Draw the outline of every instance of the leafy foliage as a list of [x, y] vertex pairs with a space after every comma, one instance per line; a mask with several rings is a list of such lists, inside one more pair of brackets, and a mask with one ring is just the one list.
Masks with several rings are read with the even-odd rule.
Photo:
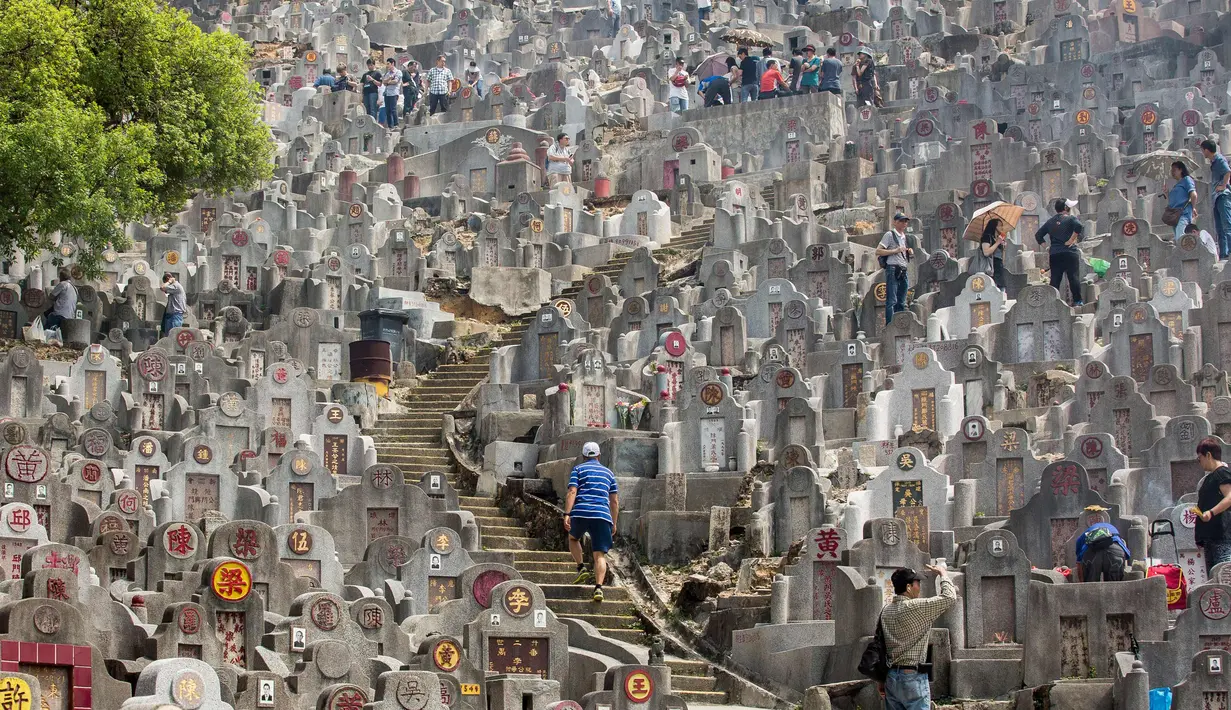
[[77, 262], [89, 273], [97, 273], [100, 255], [106, 247], [124, 248], [123, 223], [142, 219], [167, 220], [198, 190], [216, 194], [254, 185], [271, 174], [273, 145], [268, 129], [261, 123], [260, 88], [246, 76], [250, 50], [240, 38], [220, 32], [202, 33], [184, 14], [159, 0], [91, 0], [87, 4], [46, 0], [0, 0], [0, 116], [0, 254], [9, 258], [18, 250], [31, 257], [63, 238], [79, 244]]

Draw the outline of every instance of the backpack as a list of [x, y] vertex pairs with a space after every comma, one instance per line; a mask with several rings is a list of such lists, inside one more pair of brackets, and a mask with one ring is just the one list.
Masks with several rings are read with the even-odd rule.
[[864, 650], [857, 668], [860, 673], [879, 683], [885, 683], [889, 670], [889, 661], [883, 628], [882, 619], [878, 618], [876, 631], [872, 639]]
[[1094, 528], [1086, 532], [1086, 546], [1088, 550], [1099, 550], [1108, 548], [1115, 541], [1111, 531], [1106, 528]]
[[[877, 257], [879, 265], [883, 269], [888, 268], [888, 256], [879, 256]], [[895, 243], [899, 243], [895, 232], [894, 233]]]

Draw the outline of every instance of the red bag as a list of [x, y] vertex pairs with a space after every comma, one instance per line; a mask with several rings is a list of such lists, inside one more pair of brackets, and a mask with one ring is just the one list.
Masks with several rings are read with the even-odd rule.
[[1160, 564], [1149, 567], [1147, 571], [1147, 577], [1158, 576], [1164, 577], [1167, 587], [1167, 602], [1169, 610], [1182, 610], [1187, 608], [1188, 583], [1180, 566], [1172, 564]]
[[687, 78], [685, 74], [681, 72], [676, 74], [671, 78], [671, 82], [673, 86], [678, 87], [682, 87], [686, 86], [687, 82]]

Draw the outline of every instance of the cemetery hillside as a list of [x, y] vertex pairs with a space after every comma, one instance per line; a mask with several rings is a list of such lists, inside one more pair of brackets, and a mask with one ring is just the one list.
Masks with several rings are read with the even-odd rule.
[[1231, 710], [1231, 335], [1231, 0], [0, 0], [0, 710]]

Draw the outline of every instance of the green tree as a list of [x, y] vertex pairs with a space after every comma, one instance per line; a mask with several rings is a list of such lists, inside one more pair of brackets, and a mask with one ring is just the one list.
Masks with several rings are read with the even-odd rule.
[[181, 12], [158, 0], [91, 0], [87, 3], [45, 0], [0, 0], [0, 116], [0, 255], [11, 256], [17, 249], [31, 256], [52, 246], [57, 233], [80, 244], [77, 261], [89, 273], [97, 273], [101, 252], [108, 246], [124, 248], [123, 223], [140, 220], [166, 221], [199, 191], [215, 194], [254, 186], [272, 174], [273, 142], [261, 118], [261, 89], [247, 75], [250, 48], [238, 37], [221, 32], [203, 33]]

